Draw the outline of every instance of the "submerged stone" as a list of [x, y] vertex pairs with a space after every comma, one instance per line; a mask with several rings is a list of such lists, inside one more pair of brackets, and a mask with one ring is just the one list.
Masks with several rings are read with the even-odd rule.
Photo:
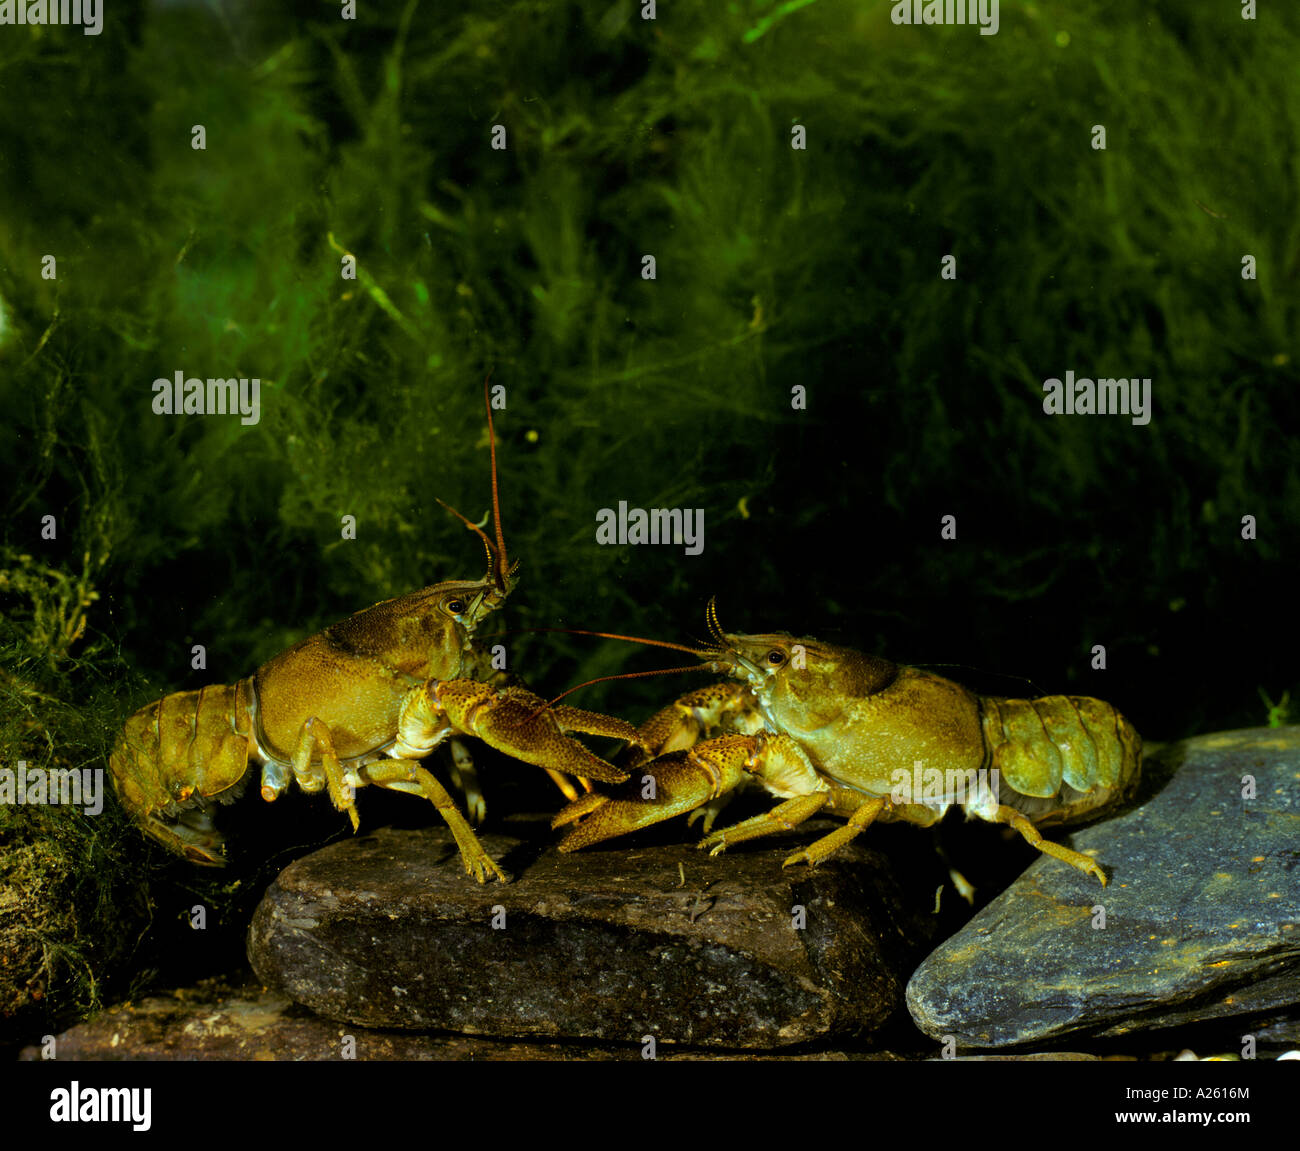
[[[248, 953], [258, 977], [325, 1017], [365, 1026], [438, 1029], [505, 1038], [539, 1037], [761, 1049], [870, 1032], [901, 1007], [903, 984], [927, 924], [909, 922], [881, 857], [856, 845], [817, 871], [780, 867], [788, 848], [738, 851], [713, 860], [685, 845], [566, 854], [493, 835], [481, 837], [487, 850], [518, 876], [513, 883], [481, 886], [466, 876], [448, 832], [435, 828], [419, 831], [383, 831], [331, 846], [294, 863], [274, 882], [254, 915]], [[539, 856], [521, 867], [520, 855]]]
[[[214, 1059], [259, 1061], [346, 1060], [368, 1061], [421, 1060], [542, 1060], [627, 1057], [627, 1052], [614, 1049], [564, 1048], [555, 1044], [498, 1043], [461, 1036], [438, 1036], [342, 1027], [303, 1010], [283, 995], [258, 988], [203, 985], [154, 994], [139, 1001], [114, 1006], [54, 1037], [49, 1049], [60, 1060], [97, 1061], [185, 1061]], [[47, 1042], [24, 1049], [18, 1058], [29, 1062], [51, 1057], [46, 1050]]]
[[937, 1041], [952, 1035], [960, 1047], [995, 1047], [1085, 1036], [1108, 1037], [1226, 1017], [1260, 1017], [1300, 999], [1300, 727], [1209, 734], [1163, 747], [1144, 763], [1143, 805], [1129, 813], [1072, 834], [1073, 847], [1094, 856], [1112, 878], [1105, 890], [1086, 876], [1046, 856], [925, 960], [908, 985], [907, 1002], [917, 1026]]
[[[251, 986], [229, 986], [214, 980], [199, 985], [158, 993], [138, 1001], [118, 1005], [20, 1052], [19, 1060], [138, 1061], [244, 1060], [249, 1061], [513, 1061], [644, 1060], [642, 1046], [545, 1041], [522, 1042], [470, 1036], [348, 1027], [310, 1013], [278, 993]], [[888, 1052], [730, 1052], [666, 1049], [656, 1053], [656, 1059], [681, 1060], [899, 1061], [904, 1057]]]

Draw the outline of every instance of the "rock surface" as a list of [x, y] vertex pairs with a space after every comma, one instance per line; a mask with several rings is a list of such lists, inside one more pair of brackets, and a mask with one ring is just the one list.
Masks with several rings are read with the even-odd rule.
[[[116, 1006], [55, 1036], [54, 1044], [36, 1043], [22, 1050], [20, 1060], [101, 1061], [105, 1062], [225, 1060], [252, 1061], [425, 1061], [643, 1061], [648, 1057], [642, 1044], [611, 1045], [580, 1042], [521, 1042], [460, 1035], [378, 1030], [330, 1022], [289, 1001], [283, 994], [254, 985], [207, 979], [196, 986], [164, 992]], [[663, 1061], [699, 1060], [824, 1062], [857, 1061], [888, 1062], [943, 1061], [941, 1056], [888, 1050], [854, 1051], [831, 1046], [812, 1049], [731, 1051], [687, 1049], [664, 1044], [653, 1055]], [[1069, 1061], [1174, 1059], [1172, 1051], [1100, 1056], [1092, 1053], [1064, 1051], [955, 1056], [956, 1061]], [[1266, 1039], [1265, 1029], [1260, 1030], [1261, 1053]]]
[[871, 1031], [901, 1007], [902, 987], [932, 928], [926, 915], [910, 918], [880, 856], [857, 846], [815, 871], [780, 867], [788, 847], [734, 852], [714, 860], [684, 845], [564, 854], [490, 834], [481, 838], [488, 851], [519, 877], [512, 884], [479, 886], [465, 875], [448, 832], [433, 827], [422, 831], [383, 831], [330, 846], [289, 866], [267, 892], [249, 930], [249, 958], [261, 979], [317, 1013], [352, 1025], [439, 1029], [506, 1038], [545, 1037], [641, 1043], [646, 1035], [661, 1043], [761, 1049]]
[[1073, 847], [1096, 857], [1112, 876], [1108, 888], [1054, 860], [1044, 858], [922, 963], [907, 988], [907, 1002], [918, 1027], [935, 1039], [953, 1035], [960, 1047], [991, 1048], [1087, 1035], [1105, 1037], [1225, 1017], [1259, 1017], [1300, 1001], [1300, 727], [1219, 733], [1165, 746], [1145, 764], [1141, 797], [1149, 797], [1139, 809], [1073, 834]]
[[[644, 1060], [641, 1044], [624, 1046], [498, 1041], [468, 1036], [386, 1031], [344, 1026], [320, 1018], [291, 1003], [284, 995], [255, 986], [235, 987], [206, 985], [160, 994], [109, 1009], [55, 1037], [52, 1057], [64, 1061], [191, 1061], [195, 1060], [302, 1061], [354, 1059], [358, 1061], [465, 1061]], [[897, 1054], [824, 1051], [790, 1054], [681, 1051], [661, 1047], [655, 1058], [670, 1060], [699, 1059], [821, 1061], [901, 1061]], [[19, 1059], [34, 1062], [48, 1057], [40, 1044], [24, 1048]]]

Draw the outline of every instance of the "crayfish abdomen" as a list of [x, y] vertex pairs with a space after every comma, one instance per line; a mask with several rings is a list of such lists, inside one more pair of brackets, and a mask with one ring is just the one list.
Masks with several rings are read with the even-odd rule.
[[200, 808], [205, 798], [225, 803], [237, 797], [249, 768], [252, 690], [251, 681], [245, 678], [234, 685], [215, 685], [170, 695], [142, 707], [128, 719], [109, 760], [110, 771], [125, 806], [140, 818], [143, 828], [170, 849], [199, 864], [218, 865], [225, 863], [221, 837], [199, 811], [182, 816], [186, 809]]
[[1064, 825], [1077, 822], [1124, 802], [1136, 788], [1140, 772], [1141, 740], [1131, 723], [1108, 702], [1089, 697], [1047, 696], [1032, 701], [982, 697], [982, 725], [992, 767], [1012, 790], [1003, 800], [1039, 825]]

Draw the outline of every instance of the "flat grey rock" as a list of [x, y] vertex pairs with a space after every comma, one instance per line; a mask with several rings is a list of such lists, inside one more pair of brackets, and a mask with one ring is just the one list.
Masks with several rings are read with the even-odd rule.
[[[763, 1048], [869, 1033], [902, 1007], [902, 986], [931, 929], [927, 918], [909, 918], [881, 857], [856, 845], [817, 870], [780, 867], [789, 848], [737, 851], [713, 859], [686, 846], [600, 850], [567, 855], [494, 835], [481, 836], [485, 848], [517, 877], [513, 883], [481, 886], [466, 876], [447, 831], [435, 827], [421, 831], [381, 831], [325, 848], [289, 866], [272, 885], [253, 917], [248, 957], [261, 979], [322, 1016], [355, 1025], [443, 1030], [502, 1038], [561, 1038], [641, 1043]], [[806, 925], [794, 926], [802, 906]]]
[[[1107, 889], [1060, 862], [1044, 858], [924, 961], [907, 986], [907, 1003], [917, 1025], [935, 1040], [952, 1035], [960, 1047], [990, 1048], [1087, 1036], [1108, 1037], [1226, 1017], [1261, 1018], [1300, 1000], [1300, 727], [1216, 733], [1165, 746], [1144, 765], [1143, 807], [1072, 834], [1073, 848], [1094, 855], [1112, 877]], [[1243, 798], [1244, 777], [1254, 779], [1254, 798]]]

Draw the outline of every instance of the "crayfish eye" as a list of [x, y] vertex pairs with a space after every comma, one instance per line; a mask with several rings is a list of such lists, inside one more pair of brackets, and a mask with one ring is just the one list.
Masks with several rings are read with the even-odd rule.
[[774, 649], [768, 652], [767, 659], [768, 663], [775, 667], [779, 667], [786, 661], [786, 657], [785, 653], [778, 649]]
[[446, 607], [447, 611], [452, 614], [458, 616], [465, 613], [467, 607], [466, 602], [458, 598], [447, 602]]

